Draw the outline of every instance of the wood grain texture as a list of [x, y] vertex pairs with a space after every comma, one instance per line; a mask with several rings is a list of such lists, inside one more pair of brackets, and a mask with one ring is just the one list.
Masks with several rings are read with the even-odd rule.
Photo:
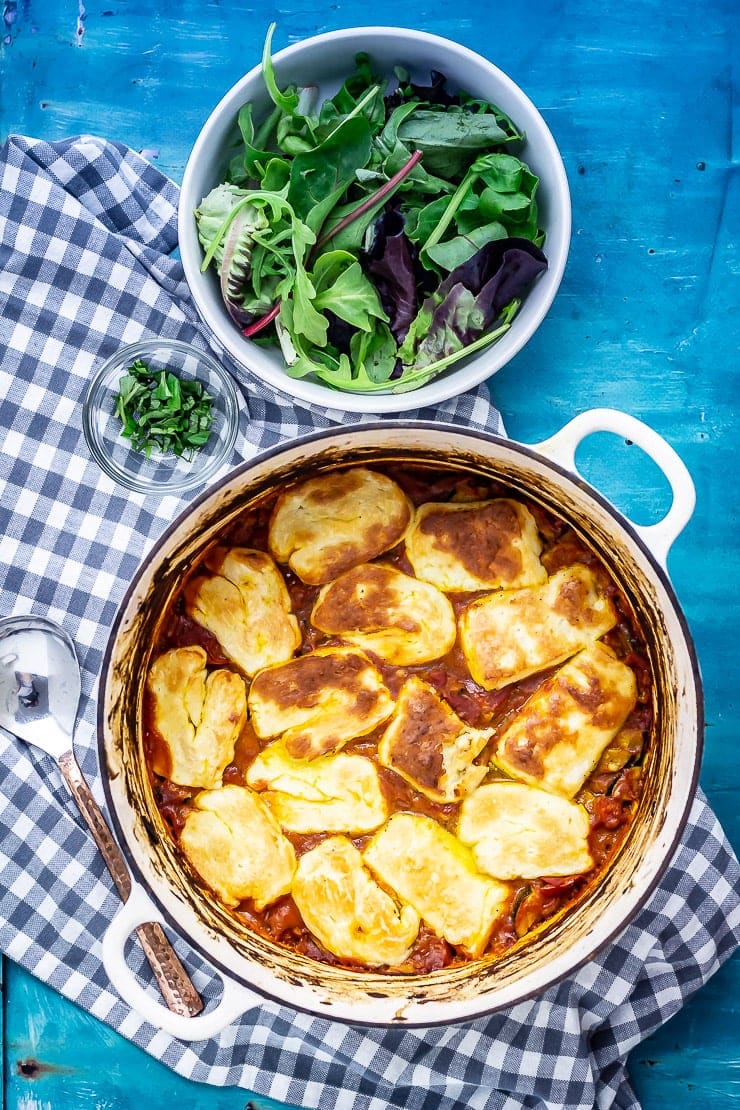
[[[739, 403], [737, 318], [740, 224], [740, 179], [737, 162], [737, 16], [736, 1], [628, 0], [608, 6], [593, 0], [541, 0], [497, 6], [437, 0], [376, 0], [370, 11], [356, 0], [320, 5], [269, 4], [258, 8], [242, 0], [0, 0], [4, 18], [0, 48], [0, 139], [12, 131], [50, 139], [91, 131], [140, 149], [166, 173], [180, 180], [189, 149], [211, 107], [258, 58], [266, 23], [277, 19], [276, 47], [324, 30], [371, 22], [415, 26], [456, 39], [489, 57], [521, 84], [542, 111], [563, 153], [572, 191], [574, 221], [571, 253], [561, 290], [545, 323], [523, 351], [489, 383], [511, 436], [528, 443], [544, 439], [578, 411], [600, 405], [622, 408], [648, 422], [675, 446], [693, 474], [698, 494], [696, 514], [671, 551], [668, 566], [697, 645], [705, 686], [707, 731], [701, 783], [736, 849], [740, 843], [740, 763], [735, 756], [739, 677], [735, 635], [738, 576], [737, 420]], [[5, 1106], [27, 1110], [102, 1110], [177, 1102], [182, 1109], [236, 1110], [248, 1103], [248, 1092], [207, 1088], [188, 1083], [14, 966], [5, 964]], [[729, 963], [658, 1033], [632, 1052], [631, 1070], [643, 1107], [740, 1107], [740, 959]], [[641, 524], [657, 519], [667, 510], [667, 483], [638, 449], [603, 433], [582, 446], [577, 459], [584, 475]]]

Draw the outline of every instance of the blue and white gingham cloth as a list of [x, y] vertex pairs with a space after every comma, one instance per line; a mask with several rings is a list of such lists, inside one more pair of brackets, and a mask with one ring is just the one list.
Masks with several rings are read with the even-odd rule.
[[[136, 1017], [110, 988], [100, 960], [100, 939], [119, 904], [107, 873], [52, 761], [0, 731], [0, 946], [5, 954], [186, 1077], [219, 1085], [236, 1085], [286, 1102], [326, 1110], [464, 1110], [583, 1110], [639, 1107], [624, 1070], [627, 1053], [676, 1012], [740, 944], [740, 873], [737, 862], [704, 796], [697, 795], [681, 845], [662, 883], [632, 926], [596, 959], [536, 1000], [470, 1023], [431, 1029], [357, 1029], [302, 1014], [268, 1001], [212, 1040], [189, 1045], [176, 1041]], [[97, 676], [113, 617], [134, 569], [186, 500], [124, 493], [102, 474], [88, 456], [81, 428], [81, 402], [94, 369], [117, 348], [144, 335], [176, 337], [204, 347], [208, 345], [175, 258], [177, 187], [134, 151], [90, 136], [51, 144], [13, 135], [0, 152], [0, 614], [40, 612], [63, 624], [78, 645], [83, 685], [75, 748], [85, 774], [102, 804], [95, 738]], [[283, 439], [358, 416], [299, 407], [266, 391], [235, 366], [229, 366], [246, 393], [234, 464]], [[502, 433], [500, 418], [482, 389], [416, 416], [440, 417]], [[176, 947], [206, 1000], [216, 987], [205, 963], [180, 940]]]

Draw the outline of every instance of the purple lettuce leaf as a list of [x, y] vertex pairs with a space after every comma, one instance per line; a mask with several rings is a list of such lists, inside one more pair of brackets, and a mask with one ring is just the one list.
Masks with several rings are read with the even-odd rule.
[[389, 330], [399, 344], [403, 341], [417, 312], [416, 273], [416, 249], [406, 235], [404, 229], [405, 219], [397, 208], [390, 206], [375, 223], [373, 245], [361, 258], [363, 269], [376, 288], [381, 304], [389, 319]]
[[543, 252], [530, 241], [522, 238], [511, 237], [488, 242], [466, 261], [454, 269], [440, 285], [435, 296], [436, 301], [444, 300], [450, 290], [459, 283], [463, 285], [489, 306], [490, 323], [498, 316], [503, 308], [514, 299], [521, 299], [539, 274], [547, 269], [547, 259]]
[[426, 299], [418, 316], [425, 317], [425, 328], [419, 328], [418, 344], [411, 358], [408, 346], [402, 353], [405, 363], [418, 369], [444, 358], [470, 344], [488, 331], [507, 306], [522, 299], [534, 281], [547, 267], [547, 261], [542, 251], [528, 240], [511, 238], [487, 243], [468, 260], [450, 273], [433, 296]]
[[353, 336], [358, 330], [356, 327], [346, 322], [328, 308], [324, 313], [328, 321], [327, 339], [328, 343], [335, 347], [341, 353], [350, 354], [350, 342]]
[[410, 99], [414, 99], [426, 104], [448, 106], [461, 104], [461, 99], [458, 94], [451, 94], [446, 87], [446, 76], [439, 71], [430, 70], [430, 85], [423, 85], [410, 82], [405, 85], [399, 85], [398, 89], [385, 98], [386, 108], [391, 110]]

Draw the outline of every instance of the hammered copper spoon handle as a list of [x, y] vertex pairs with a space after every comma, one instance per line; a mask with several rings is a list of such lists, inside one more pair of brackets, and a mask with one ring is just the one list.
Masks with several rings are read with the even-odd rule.
[[[204, 1005], [160, 925], [154, 921], [138, 925], [136, 932], [169, 1010], [184, 1016], [194, 1016], [202, 1011]], [[131, 893], [132, 881], [125, 859], [109, 828], [71, 749], [58, 757], [58, 764], [73, 797], [100, 851], [121, 898], [125, 902]]]

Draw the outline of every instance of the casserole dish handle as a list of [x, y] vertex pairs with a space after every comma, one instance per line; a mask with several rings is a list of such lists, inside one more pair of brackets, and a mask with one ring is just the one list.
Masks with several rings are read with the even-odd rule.
[[201, 1041], [215, 1036], [248, 1010], [264, 1004], [264, 998], [231, 979], [216, 972], [222, 983], [222, 996], [216, 1007], [193, 1017], [174, 1014], [142, 987], [127, 965], [124, 954], [125, 944], [132, 931], [139, 925], [154, 921], [165, 924], [163, 916], [141, 886], [134, 883], [131, 893], [106, 930], [102, 942], [102, 955], [104, 967], [111, 982], [122, 998], [138, 1015], [155, 1027], [182, 1041]]
[[669, 482], [673, 496], [672, 504], [663, 519], [653, 525], [639, 525], [626, 518], [635, 532], [640, 536], [664, 570], [671, 545], [683, 529], [692, 515], [695, 503], [695, 488], [687, 468], [673, 448], [654, 430], [636, 418], [618, 410], [599, 408], [586, 411], [578, 415], [551, 437], [533, 446], [534, 450], [578, 476], [575, 454], [580, 443], [590, 434], [604, 431], [611, 432], [637, 444], [656, 464]]

